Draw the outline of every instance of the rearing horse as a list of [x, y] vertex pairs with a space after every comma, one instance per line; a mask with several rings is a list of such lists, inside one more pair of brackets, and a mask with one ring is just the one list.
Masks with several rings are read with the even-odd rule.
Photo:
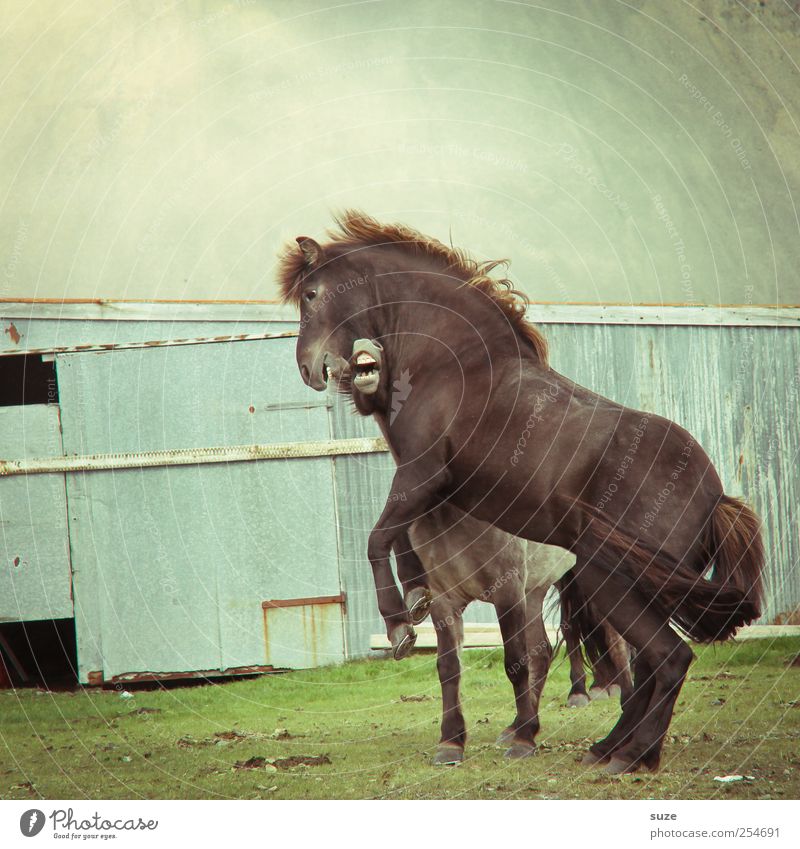
[[[662, 417], [629, 409], [578, 385], [544, 365], [545, 339], [525, 318], [525, 301], [507, 282], [490, 276], [497, 263], [479, 264], [463, 253], [401, 225], [384, 225], [361, 213], [347, 212], [325, 245], [303, 236], [282, 255], [280, 278], [284, 298], [300, 305], [301, 316], [296, 358], [304, 382], [321, 392], [331, 377], [352, 388], [355, 407], [366, 416], [377, 412], [389, 419], [388, 438], [398, 466], [386, 505], [369, 538], [368, 555], [376, 585], [379, 608], [393, 642], [411, 630], [409, 614], [392, 575], [389, 556], [415, 520], [443, 500], [513, 535], [567, 549], [576, 554], [575, 579], [581, 592], [636, 651], [633, 688], [610, 735], [592, 746], [584, 762], [605, 762], [612, 773], [657, 767], [673, 709], [693, 656], [670, 622], [698, 641], [723, 640], [760, 615], [763, 557], [758, 518], [743, 502], [726, 495], [709, 457], [685, 429]], [[532, 746], [537, 723], [530, 706], [523, 610], [513, 605], [497, 612], [504, 642], [506, 670], [517, 698], [514, 746]], [[364, 340], [373, 342], [376, 352], [364, 351]]]

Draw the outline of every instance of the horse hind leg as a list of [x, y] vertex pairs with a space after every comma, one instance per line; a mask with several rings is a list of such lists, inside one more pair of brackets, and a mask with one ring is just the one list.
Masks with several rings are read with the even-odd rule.
[[603, 655], [592, 664], [594, 679], [589, 690], [589, 697], [593, 700], [601, 700], [611, 698], [621, 698], [623, 692], [627, 695], [631, 693], [632, 683], [630, 675], [630, 658], [627, 644], [609, 623], [603, 620], [600, 624], [600, 638], [603, 644]]
[[631, 661], [630, 649], [627, 643], [608, 623], [603, 623], [606, 631], [606, 638], [609, 648], [609, 660], [614, 674], [606, 687], [610, 697], [623, 699], [628, 697], [632, 692]]
[[531, 700], [536, 727], [539, 728], [538, 712], [542, 694], [552, 660], [552, 648], [545, 627], [543, 613], [543, 605], [548, 588], [537, 587], [526, 594], [527, 619], [526, 636], [529, 669]]
[[432, 763], [437, 766], [456, 765], [463, 761], [466, 741], [466, 727], [460, 699], [461, 649], [463, 642], [463, 608], [449, 603], [440, 596], [433, 603], [431, 611], [437, 638], [437, 668], [442, 694], [442, 717], [440, 741]]
[[526, 633], [527, 617], [524, 596], [512, 602], [495, 601], [504, 647], [505, 671], [514, 691], [516, 710], [515, 722], [503, 733], [510, 736], [509, 747], [505, 754], [509, 758], [516, 759], [528, 757], [535, 754], [535, 736], [539, 729], [538, 716], [534, 710], [532, 701], [528, 651]]
[[574, 576], [565, 577], [556, 583], [561, 601], [561, 617], [560, 624], [569, 662], [571, 687], [567, 700], [567, 707], [583, 707], [589, 704], [589, 698], [586, 687], [586, 677], [584, 660], [580, 638], [580, 628], [576, 618], [578, 614], [575, 605], [580, 603], [576, 597], [575, 590], [576, 586], [569, 583], [575, 580]]
[[637, 590], [623, 584], [614, 576], [587, 564], [578, 573], [578, 580], [585, 595], [592, 600], [605, 618], [636, 651], [632, 693], [622, 701], [622, 716], [609, 735], [591, 747], [585, 762], [609, 761], [608, 772], [615, 773], [633, 771], [642, 765], [655, 770], [658, 766], [664, 737], [681, 687], [693, 655], [689, 648], [650, 605], [649, 600]]

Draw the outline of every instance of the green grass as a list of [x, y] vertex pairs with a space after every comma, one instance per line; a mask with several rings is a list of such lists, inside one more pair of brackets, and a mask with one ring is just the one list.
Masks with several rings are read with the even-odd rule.
[[[800, 781], [800, 667], [790, 665], [800, 652], [800, 640], [786, 638], [700, 648], [677, 706], [659, 773], [612, 778], [576, 763], [589, 743], [608, 732], [618, 716], [618, 703], [598, 701], [581, 710], [563, 707], [568, 688], [566, 662], [559, 654], [548, 682], [541, 712], [540, 753], [533, 759], [510, 763], [494, 745], [495, 736], [513, 717], [511, 691], [503, 672], [501, 651], [466, 651], [462, 693], [470, 736], [465, 764], [457, 768], [434, 768], [428, 764], [438, 739], [441, 704], [433, 654], [417, 655], [405, 661], [375, 660], [235, 682], [137, 692], [126, 700], [117, 691], [88, 688], [72, 692], [0, 691], [0, 798], [604, 798], [797, 798]], [[234, 765], [254, 757], [273, 759], [326, 755], [331, 764], [306, 766], [272, 765], [243, 770]], [[733, 773], [752, 775], [754, 780], [723, 786], [712, 778]]]

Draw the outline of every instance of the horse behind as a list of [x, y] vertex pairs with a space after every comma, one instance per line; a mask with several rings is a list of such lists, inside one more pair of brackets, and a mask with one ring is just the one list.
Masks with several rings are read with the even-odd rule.
[[[537, 732], [539, 727], [539, 705], [552, 657], [552, 648], [544, 625], [543, 608], [546, 594], [574, 565], [575, 557], [565, 550], [520, 539], [473, 518], [448, 503], [428, 512], [411, 525], [409, 532], [410, 542], [425, 568], [428, 586], [432, 594], [430, 612], [437, 639], [437, 668], [442, 694], [442, 720], [440, 741], [433, 761], [434, 765], [453, 765], [463, 761], [467, 734], [460, 696], [461, 652], [463, 641], [463, 611], [475, 599], [492, 603], [498, 611], [510, 606], [525, 610], [525, 632], [519, 635], [525, 642], [530, 687], [515, 694], [519, 700], [515, 718], [498, 738], [498, 745], [508, 746], [506, 756], [512, 758], [526, 757], [536, 752], [534, 747], [513, 742], [517, 726], [531, 708]], [[597, 674], [603, 674], [603, 666], [612, 666], [607, 686], [620, 682], [626, 696], [631, 686], [626, 653], [614, 654], [615, 643], [609, 641], [611, 651], [598, 658]], [[578, 646], [570, 649], [573, 683], [569, 705], [585, 704], [579, 697], [583, 686], [583, 658]], [[517, 675], [512, 665], [519, 660], [507, 643], [505, 655], [506, 672], [512, 680]], [[591, 638], [596, 645], [608, 632], [601, 623], [592, 623], [598, 632]], [[583, 700], [589, 701], [583, 688]]]

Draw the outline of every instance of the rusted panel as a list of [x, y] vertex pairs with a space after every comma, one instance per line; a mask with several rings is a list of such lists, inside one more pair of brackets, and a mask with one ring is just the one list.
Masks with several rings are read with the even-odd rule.
[[316, 605], [337, 604], [345, 605], [345, 597], [343, 593], [335, 596], [326, 596], [303, 598], [272, 600], [262, 601], [262, 609], [281, 608]]
[[18, 345], [21, 339], [21, 335], [13, 321], [4, 329], [4, 333], [8, 335], [14, 345]]
[[266, 663], [283, 668], [308, 668], [340, 662], [345, 659], [343, 639], [344, 617], [343, 597], [334, 595], [328, 602], [323, 597], [315, 598], [263, 603], [263, 628]]
[[105, 682], [101, 679], [100, 683], [111, 685], [121, 683], [143, 683], [156, 681], [179, 680], [187, 680], [211, 678], [247, 676], [272, 673], [278, 671], [271, 666], [257, 665], [219, 669], [196, 670], [177, 672], [154, 672], [126, 673], [115, 675]]

